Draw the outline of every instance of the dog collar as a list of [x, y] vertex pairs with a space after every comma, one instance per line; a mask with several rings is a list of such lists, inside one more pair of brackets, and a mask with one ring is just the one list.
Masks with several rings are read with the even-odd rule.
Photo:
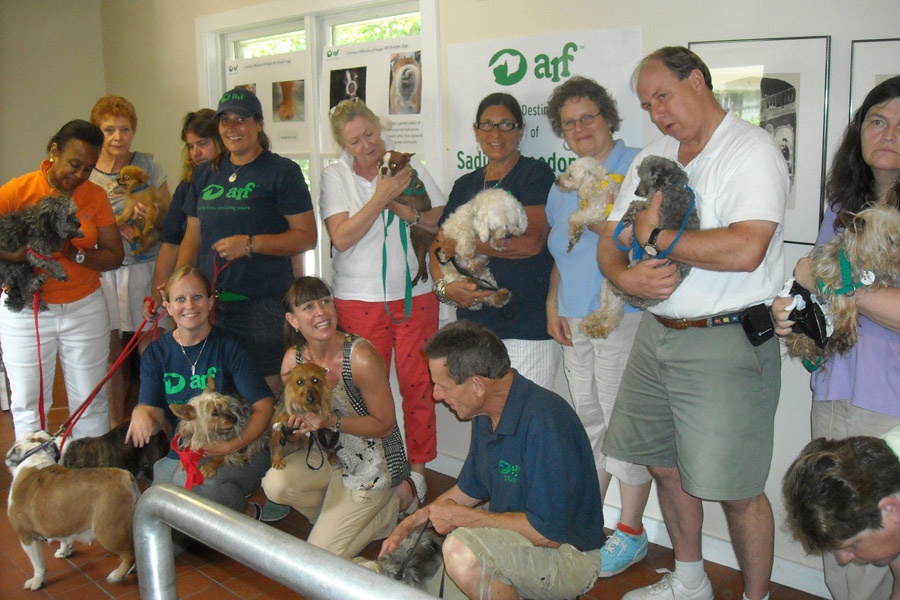
[[144, 183], [137, 186], [136, 186], [132, 189], [132, 193], [134, 193], [142, 191], [149, 188], [150, 187], [148, 183]]
[[51, 439], [27, 451], [21, 458], [18, 464], [20, 464], [32, 456], [43, 450], [49, 446], [56, 444], [53, 439]]
[[[842, 247], [839, 254], [839, 262], [841, 270], [842, 287], [830, 292], [834, 295], [844, 295], [851, 294], [860, 287], [872, 285], [875, 280], [875, 273], [869, 270], [863, 270], [861, 276], [860, 281], [854, 282], [852, 278], [852, 267]], [[817, 287], [820, 294], [826, 295], [825, 284], [822, 280], [817, 280]]]
[[426, 192], [425, 186], [422, 184], [415, 169], [412, 169], [413, 176], [410, 184], [406, 190], [402, 194], [416, 196], [423, 196]]

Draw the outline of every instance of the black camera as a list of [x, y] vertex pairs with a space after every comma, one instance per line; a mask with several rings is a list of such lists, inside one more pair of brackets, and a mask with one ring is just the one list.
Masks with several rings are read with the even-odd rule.
[[759, 304], [747, 308], [740, 316], [740, 320], [746, 335], [748, 339], [753, 346], [759, 346], [768, 340], [773, 337], [775, 329], [774, 323], [771, 316], [769, 307], [764, 304]]

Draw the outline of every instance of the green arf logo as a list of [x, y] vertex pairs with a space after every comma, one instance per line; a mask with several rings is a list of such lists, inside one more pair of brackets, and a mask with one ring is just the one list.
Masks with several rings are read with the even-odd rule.
[[505, 86], [510, 86], [515, 84], [523, 79], [527, 71], [527, 61], [523, 54], [517, 50], [513, 49], [503, 49], [494, 54], [490, 60], [488, 66], [493, 68], [494, 77], [497, 84]]
[[[494, 79], [497, 84], [505, 86], [512, 86], [522, 81], [528, 71], [528, 61], [520, 51], [508, 48], [496, 52], [491, 58], [488, 66], [493, 69]], [[542, 53], [535, 56], [533, 60], [534, 64], [533, 74], [536, 79], [549, 79], [555, 83], [570, 76], [569, 66], [575, 59], [575, 53], [581, 48], [573, 42], [567, 42], [563, 47], [559, 56], [553, 56]]]

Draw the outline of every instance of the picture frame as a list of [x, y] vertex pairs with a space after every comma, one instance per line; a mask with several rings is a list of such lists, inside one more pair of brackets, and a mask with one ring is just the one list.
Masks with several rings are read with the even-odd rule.
[[863, 101], [870, 90], [889, 77], [900, 74], [900, 37], [890, 39], [878, 39], [852, 40], [851, 47], [850, 97], [848, 120], [852, 118], [854, 113]]
[[708, 66], [712, 75], [714, 92], [724, 108], [772, 133], [788, 164], [791, 182], [785, 213], [784, 240], [789, 243], [814, 244], [824, 213], [824, 187], [826, 168], [828, 91], [830, 71], [831, 36], [810, 36], [806, 37], [747, 39], [690, 42], [689, 46]]

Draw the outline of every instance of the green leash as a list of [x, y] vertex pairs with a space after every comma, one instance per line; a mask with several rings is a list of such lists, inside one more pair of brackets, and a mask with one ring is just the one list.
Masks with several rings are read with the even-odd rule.
[[[387, 255], [387, 247], [388, 231], [390, 226], [394, 221], [395, 213], [386, 210], [381, 213], [383, 224], [384, 235], [382, 251], [382, 281], [384, 304], [384, 310], [389, 317], [392, 323], [398, 324], [404, 322], [408, 319], [411, 312], [412, 296], [412, 282], [408, 259], [405, 260], [406, 266], [406, 279], [404, 305], [404, 316], [402, 320], [398, 321], [394, 320], [390, 313], [386, 296], [386, 283], [388, 266]], [[407, 258], [408, 248], [407, 229], [402, 222], [397, 221], [400, 229], [400, 235], [401, 243], [404, 253], [404, 258]], [[387, 218], [384, 213], [388, 214]]]

